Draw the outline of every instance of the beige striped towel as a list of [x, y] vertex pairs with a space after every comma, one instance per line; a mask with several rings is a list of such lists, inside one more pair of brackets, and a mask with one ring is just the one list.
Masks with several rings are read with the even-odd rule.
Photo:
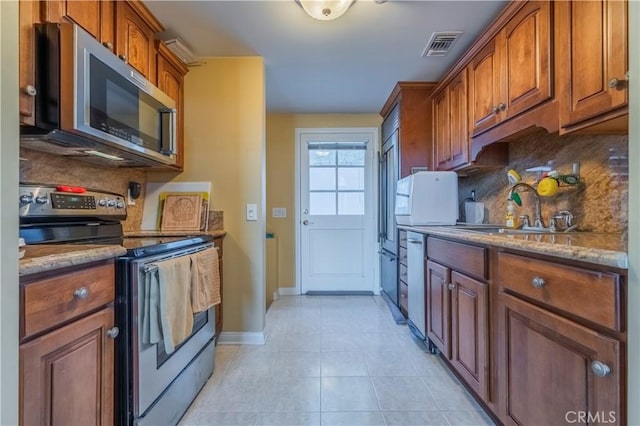
[[221, 303], [220, 279], [218, 257], [218, 248], [212, 247], [191, 255], [191, 299], [192, 309], [194, 313], [204, 311], [215, 305]]
[[191, 262], [189, 256], [183, 256], [158, 262], [159, 303], [160, 309], [160, 317], [165, 350], [166, 354], [171, 354], [180, 343], [190, 336], [193, 328], [193, 314], [190, 297], [191, 279]]

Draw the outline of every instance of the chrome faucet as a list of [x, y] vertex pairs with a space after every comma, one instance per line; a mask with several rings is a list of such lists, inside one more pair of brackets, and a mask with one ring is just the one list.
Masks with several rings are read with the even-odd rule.
[[512, 199], [513, 194], [517, 187], [522, 187], [526, 188], [532, 192], [535, 198], [534, 224], [533, 228], [542, 229], [545, 227], [544, 226], [541, 215], [541, 209], [540, 198], [535, 188], [528, 184], [524, 182], [519, 182], [511, 187], [510, 192], [510, 199]]

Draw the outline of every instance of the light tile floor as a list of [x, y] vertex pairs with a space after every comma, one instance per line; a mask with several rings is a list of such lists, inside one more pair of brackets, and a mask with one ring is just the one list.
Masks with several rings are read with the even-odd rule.
[[379, 296], [285, 296], [274, 302], [266, 314], [266, 343], [262, 346], [217, 346], [215, 372], [183, 418], [180, 425], [472, 425], [489, 425], [494, 424], [438, 357], [427, 352], [422, 344], [413, 338], [406, 325], [396, 325], [385, 303]]

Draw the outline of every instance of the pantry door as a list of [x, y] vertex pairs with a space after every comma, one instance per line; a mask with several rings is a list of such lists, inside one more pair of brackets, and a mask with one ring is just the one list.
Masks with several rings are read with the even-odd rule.
[[377, 139], [377, 128], [361, 129], [296, 129], [298, 161], [297, 245], [298, 271], [300, 293], [317, 292], [374, 292], [375, 217], [373, 191], [374, 173], [373, 160]]

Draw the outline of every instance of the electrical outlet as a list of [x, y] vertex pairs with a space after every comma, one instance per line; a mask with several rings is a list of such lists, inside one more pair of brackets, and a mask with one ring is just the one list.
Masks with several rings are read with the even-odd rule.
[[255, 204], [247, 204], [246, 207], [246, 220], [249, 221], [257, 221], [257, 205]]
[[283, 207], [279, 208], [272, 208], [272, 217], [275, 218], [286, 218], [287, 216], [287, 209]]
[[136, 204], [135, 199], [133, 199], [131, 195], [131, 191], [129, 188], [127, 191], [127, 205], [132, 206]]

